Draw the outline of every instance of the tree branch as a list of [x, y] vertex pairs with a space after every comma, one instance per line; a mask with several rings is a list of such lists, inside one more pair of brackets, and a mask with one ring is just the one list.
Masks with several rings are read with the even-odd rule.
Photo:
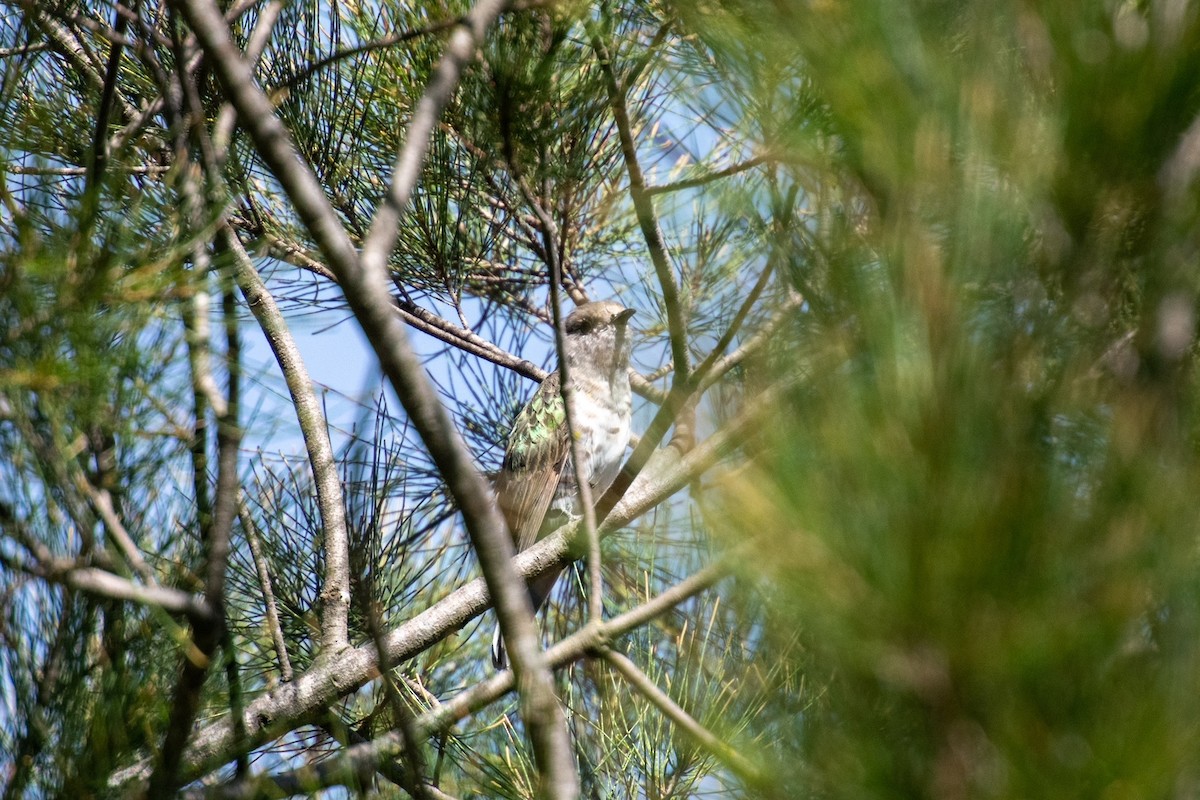
[[169, 613], [185, 615], [192, 619], [205, 619], [211, 617], [212, 611], [203, 597], [167, 587], [141, 585], [100, 568], [80, 565], [68, 559], [40, 558], [34, 563], [27, 563], [0, 552], [0, 560], [6, 567], [84, 592], [109, 599], [134, 602], [144, 605], [160, 608]]
[[452, 34], [447, 51], [418, 107], [397, 165], [387, 202], [377, 212], [361, 261], [316, 177], [299, 159], [285, 129], [265, 95], [254, 85], [252, 71], [233, 43], [230, 32], [213, 0], [175, 0], [188, 18], [243, 126], [329, 261], [350, 306], [380, 360], [383, 369], [459, 507], [490, 591], [495, 595], [497, 612], [522, 689], [523, 715], [548, 794], [553, 797], [573, 797], [577, 780], [562, 712], [554, 695], [551, 675], [542, 661], [528, 592], [512, 567], [513, 544], [490, 490], [424, 372], [392, 307], [387, 292], [386, 260], [395, 239], [400, 215], [416, 180], [436, 118], [484, 29], [502, 8], [502, 0], [482, 0], [468, 15], [469, 24]]
[[143, 558], [140, 551], [121, 521], [113, 505], [110, 493], [104, 489], [97, 489], [80, 471], [74, 471], [76, 485], [87, 497], [91, 506], [103, 523], [110, 536], [116, 543], [132, 569], [150, 586], [156, 586], [154, 574]]
[[558, 241], [559, 231], [553, 219], [529, 188], [522, 174], [506, 135], [506, 156], [511, 173], [525, 200], [533, 209], [542, 229], [544, 253], [550, 269], [550, 300], [559, 374], [560, 391], [568, 433], [568, 438], [582, 524], [585, 533], [587, 548], [586, 560], [589, 578], [589, 619], [594, 622], [601, 621], [603, 614], [603, 593], [601, 551], [596, 528], [596, 518], [591, 488], [585, 473], [585, 457], [582, 439], [575, 434], [577, 421], [574, 388], [566, 355], [565, 316], [562, 309], [563, 266]]
[[707, 373], [713, 365], [724, 353], [737, 334], [749, 313], [765, 289], [768, 281], [773, 271], [773, 262], [769, 260], [751, 290], [739, 308], [734, 317], [710, 353], [695, 370], [695, 382], [702, 382]]
[[479, 0], [451, 35], [442, 57], [437, 65], [422, 97], [414, 111], [406, 132], [405, 143], [395, 164], [388, 195], [376, 212], [362, 250], [363, 269], [367, 274], [382, 273], [395, 242], [401, 217], [418, 182], [430, 139], [444, 108], [456, 86], [464, 66], [473, 59], [477, 44], [482, 41], [485, 32], [504, 9], [507, 0]]
[[258, 529], [243, 502], [239, 502], [239, 518], [249, 545], [262, 591], [265, 610], [265, 616], [275, 649], [280, 670], [280, 678], [285, 684], [293, 679], [293, 671], [279, 618], [271, 577], [267, 562], [262, 553], [258, 535]]
[[[337, 658], [317, 665], [291, 683], [266, 692], [248, 705], [243, 715], [249, 743], [255, 746], [294, 727], [338, 698], [355, 691], [377, 674], [378, 662], [374, 644], [366, 644], [346, 651]], [[787, 384], [780, 384], [763, 392], [733, 420], [682, 458], [669, 449], [661, 451], [655, 469], [638, 480], [597, 529], [602, 538], [622, 528], [698, 478], [744, 439], [745, 433], [773, 412]], [[426, 650], [489, 608], [489, 597], [485, 581], [476, 578], [385, 635], [385, 650], [395, 666]], [[511, 563], [523, 582], [571, 561], [578, 525], [568, 525], [517, 555]], [[195, 778], [227, 761], [233, 744], [231, 721], [223, 718], [196, 732], [185, 758], [185, 776]], [[109, 785], [116, 790], [128, 791], [131, 785], [146, 779], [147, 765], [141, 762], [113, 775]], [[613, 630], [639, 625], [654, 617], [653, 608], [642, 607], [604, 623]], [[546, 651], [547, 663], [558, 663], [560, 649], [571, 637]], [[492, 687], [498, 679], [511, 680], [511, 673], [504, 671], [485, 682]], [[588, 646], [592, 648], [596, 627], [586, 627]], [[660, 595], [667, 603], [675, 590]]]
[[749, 358], [770, 343], [782, 325], [792, 318], [794, 312], [804, 305], [804, 297], [798, 294], [793, 294], [784, 301], [774, 315], [757, 331], [739, 347], [727, 355], [713, 360], [700, 377], [697, 391], [702, 394], [731, 369]]
[[325, 574], [320, 595], [322, 604], [322, 648], [332, 652], [348, 645], [348, 618], [350, 595], [349, 535], [340, 480], [325, 418], [298, 348], [280, 310], [234, 231], [226, 225], [222, 232], [222, 239], [233, 256], [236, 280], [249, 308], [262, 329], [285, 379], [302, 433], [314, 479], [324, 550]]
[[[551, 668], [560, 669], [583, 658], [608, 642], [669, 611], [676, 606], [712, 586], [728, 573], [728, 563], [726, 558], [707, 567], [639, 606], [606, 622], [590, 624], [546, 650], [547, 661]], [[419, 717], [412, 722], [413, 736], [424, 738], [449, 729], [455, 723], [505, 696], [515, 688], [512, 671], [506, 670], [495, 674]], [[370, 774], [404, 752], [405, 744], [403, 734], [393, 731], [367, 742], [351, 746], [326, 761], [329, 776]], [[311, 772], [311, 766], [290, 772], [257, 778], [246, 784], [235, 784], [216, 790], [205, 796], [225, 799], [255, 796], [247, 793], [251, 785], [271, 791], [268, 780], [284, 787], [294, 787]]]
[[[535, 381], [539, 382], [545, 379], [548, 372], [535, 364], [511, 353], [471, 331], [454, 324], [418, 305], [402, 298], [392, 297], [401, 317], [407, 324], [443, 342]], [[262, 238], [269, 243], [272, 254], [284, 261], [338, 284], [337, 276], [325, 265], [314, 259], [297, 244], [270, 233], [262, 233]], [[638, 395], [660, 405], [666, 401], [667, 393], [652, 385], [650, 380], [631, 369], [630, 374], [631, 389]]]
[[747, 784], [756, 785], [763, 783], [764, 779], [757, 768], [730, 746], [698, 722], [663, 691], [628, 657], [612, 649], [606, 649], [601, 652], [605, 660], [634, 688], [689, 736], [733, 771]]
[[[235, 308], [229, 297], [224, 308], [229, 387], [225, 413], [218, 418], [217, 478], [211, 525], [201, 528], [206, 558], [205, 593], [207, 603], [214, 613], [211, 619], [193, 619], [193, 639], [203, 658], [198, 662], [193, 658], [184, 659], [158, 767], [150, 778], [148, 791], [149, 797], [163, 797], [173, 792], [178, 784], [178, 774], [194, 719], [199, 708], [204, 681], [214, 653], [224, 634], [225, 619], [224, 593], [233, 522], [236, 515], [239, 492], [238, 459], [241, 433], [238, 427], [240, 402], [240, 340]], [[245, 731], [239, 714], [232, 731], [234, 749], [240, 754]]]
[[667, 314], [673, 363], [675, 368], [674, 382], [685, 385], [690, 375], [690, 356], [687, 345], [687, 329], [678, 287], [658, 222], [651, 195], [648, 193], [638, 157], [624, 91], [619, 84], [610, 52], [597, 33], [592, 33], [591, 41], [606, 79], [607, 88], [630, 183], [630, 196], [660, 285]]
[[668, 184], [646, 187], [646, 195], [652, 196], [700, 187], [754, 168], [773, 160], [764, 154], [704, 175], [678, 181]]

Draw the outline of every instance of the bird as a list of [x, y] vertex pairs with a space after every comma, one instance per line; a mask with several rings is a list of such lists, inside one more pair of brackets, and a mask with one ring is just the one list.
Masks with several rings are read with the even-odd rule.
[[[615, 301], [596, 301], [580, 305], [563, 320], [565, 369], [572, 386], [573, 428], [583, 457], [582, 471], [596, 500], [610, 487], [620, 469], [630, 437], [632, 406], [628, 371], [632, 343], [628, 323], [635, 311]], [[507, 441], [504, 459], [493, 488], [518, 552], [525, 549], [583, 512], [578, 507], [578, 487], [562, 394], [560, 368], [546, 377], [515, 419]], [[535, 611], [546, 601], [561, 571], [560, 567], [529, 582], [530, 597]], [[497, 671], [508, 667], [505, 649], [498, 624], [492, 640], [492, 662]]]

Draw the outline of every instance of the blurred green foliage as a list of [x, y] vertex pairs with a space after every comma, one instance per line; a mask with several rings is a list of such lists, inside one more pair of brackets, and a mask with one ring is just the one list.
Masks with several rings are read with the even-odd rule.
[[781, 97], [816, 97], [828, 115], [820, 126], [796, 126], [780, 116], [776, 140], [807, 192], [811, 223], [791, 233], [791, 279], [810, 304], [759, 376], [800, 375], [751, 470], [728, 483], [723, 509], [729, 543], [750, 539], [743, 575], [767, 579], [767, 604], [752, 621], [768, 643], [759, 659], [791, 661], [809, 677], [804, 703], [769, 705], [757, 724], [764, 757], [793, 797], [1187, 797], [1196, 794], [1200, 667], [1197, 645], [1197, 460], [1194, 353], [1197, 276], [1197, 130], [1200, 18], [1193, 3], [860, 2], [738, 3], [690, 8], [692, 22], [735, 61], [762, 108], [787, 108]]

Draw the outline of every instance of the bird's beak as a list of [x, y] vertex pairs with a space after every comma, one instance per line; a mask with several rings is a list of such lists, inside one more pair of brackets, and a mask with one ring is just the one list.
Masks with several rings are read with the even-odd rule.
[[636, 313], [635, 309], [627, 308], [613, 316], [613, 322], [626, 322]]

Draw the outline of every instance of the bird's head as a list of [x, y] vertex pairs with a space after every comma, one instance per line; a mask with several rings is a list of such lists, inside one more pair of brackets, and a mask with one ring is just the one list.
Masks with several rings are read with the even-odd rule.
[[627, 324], [635, 312], [614, 301], [599, 301], [583, 304], [570, 313], [564, 321], [567, 355], [573, 365], [594, 366], [606, 369], [627, 369], [631, 345]]

